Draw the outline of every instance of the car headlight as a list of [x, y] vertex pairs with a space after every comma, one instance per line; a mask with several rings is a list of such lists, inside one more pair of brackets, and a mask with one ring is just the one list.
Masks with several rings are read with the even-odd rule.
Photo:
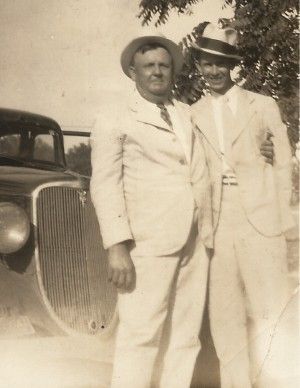
[[13, 203], [9, 202], [0, 202], [0, 253], [5, 254], [9, 254], [17, 251], [22, 248], [28, 239], [30, 232], [30, 223], [27, 215], [25, 211], [19, 206]]

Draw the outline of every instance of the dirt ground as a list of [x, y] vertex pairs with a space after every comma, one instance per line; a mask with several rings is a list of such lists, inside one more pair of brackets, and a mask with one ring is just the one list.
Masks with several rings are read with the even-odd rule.
[[[108, 388], [112, 369], [114, 341], [114, 335], [103, 338], [97, 338], [89, 336], [67, 337], [51, 337], [37, 338], [33, 336], [21, 339], [8, 339], [0, 341], [0, 388]], [[281, 354], [280, 362], [275, 368], [283, 384], [279, 385], [269, 381], [264, 388], [295, 388], [300, 386], [298, 365], [300, 365], [299, 354], [299, 325], [298, 294], [295, 291], [279, 323], [270, 351], [270, 363], [272, 359], [272, 354]], [[200, 334], [202, 349], [198, 357], [193, 379], [192, 388], [219, 388], [219, 366], [214, 347], [210, 334], [208, 317], [206, 308], [202, 329]], [[298, 230], [294, 229], [288, 237], [289, 264], [291, 289], [296, 289], [298, 282], [298, 261], [299, 257], [298, 240]], [[281, 351], [283, 343], [287, 344], [291, 350], [289, 356]], [[287, 368], [281, 367], [287, 364]]]

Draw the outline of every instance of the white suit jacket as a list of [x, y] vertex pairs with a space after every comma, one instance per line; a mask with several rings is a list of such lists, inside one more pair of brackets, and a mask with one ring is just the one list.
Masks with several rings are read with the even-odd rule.
[[182, 248], [187, 241], [193, 220], [195, 207], [198, 207], [200, 235], [205, 245], [212, 247], [211, 193], [204, 150], [200, 140], [193, 131], [188, 105], [173, 101], [183, 129], [186, 131], [187, 143], [190, 148], [190, 162], [187, 158], [180, 140], [160, 116], [159, 109], [135, 92], [132, 98], [121, 106], [116, 106], [114, 111], [105, 117], [100, 114], [92, 134], [92, 163], [91, 194], [98, 218], [105, 248], [125, 240], [133, 240], [136, 254], [163, 255], [174, 253]]
[[[281, 119], [279, 110], [276, 103], [272, 98], [238, 88], [237, 118], [232, 139], [231, 166], [235, 172], [237, 178], [241, 201], [249, 221], [260, 233], [266, 236], [274, 236], [279, 235], [291, 227], [294, 223], [290, 208], [290, 203], [292, 183], [291, 178], [291, 152], [286, 129]], [[218, 226], [222, 186], [222, 161], [212, 107], [211, 96], [206, 96], [193, 105], [191, 109], [194, 123], [204, 144], [213, 190], [213, 210], [214, 228]], [[260, 145], [265, 140], [268, 131], [275, 135], [272, 139], [274, 145], [275, 161], [273, 166], [267, 164], [260, 152]]]

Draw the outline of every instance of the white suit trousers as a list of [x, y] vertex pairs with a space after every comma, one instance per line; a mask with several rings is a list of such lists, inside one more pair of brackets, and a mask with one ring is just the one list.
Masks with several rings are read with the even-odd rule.
[[181, 251], [175, 254], [160, 257], [136, 256], [132, 257], [135, 266], [136, 276], [136, 287], [131, 293], [119, 293], [118, 298], [119, 324], [116, 342], [112, 381], [111, 388], [189, 388], [197, 355], [200, 349], [199, 334], [201, 324], [207, 284], [208, 258], [204, 247], [197, 237], [196, 226], [193, 226], [188, 243]]
[[241, 205], [238, 186], [223, 186], [221, 209], [220, 217], [215, 240], [215, 253], [211, 263], [210, 276], [210, 304], [209, 309], [212, 335], [220, 362], [222, 388], [250, 388], [252, 383], [256, 383], [255, 387], [260, 387], [259, 382], [261, 374], [265, 372], [264, 361], [267, 355], [275, 328], [280, 315], [283, 311], [288, 299], [288, 287], [286, 245], [285, 239], [282, 235], [274, 237], [266, 237], [259, 233], [249, 222]]

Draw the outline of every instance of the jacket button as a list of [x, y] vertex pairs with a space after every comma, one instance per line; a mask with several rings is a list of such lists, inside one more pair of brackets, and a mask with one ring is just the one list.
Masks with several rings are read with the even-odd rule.
[[182, 166], [183, 165], [185, 164], [185, 161], [182, 159], [180, 159], [179, 162]]

